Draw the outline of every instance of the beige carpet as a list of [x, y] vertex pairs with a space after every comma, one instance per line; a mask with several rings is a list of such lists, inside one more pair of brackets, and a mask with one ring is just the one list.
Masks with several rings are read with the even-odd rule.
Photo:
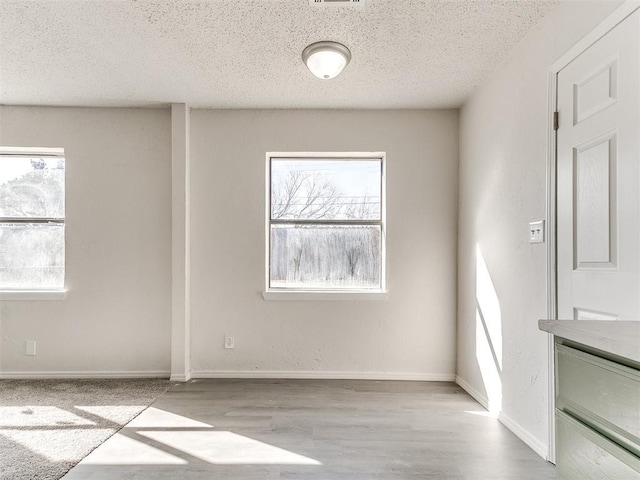
[[0, 380], [0, 480], [58, 479], [88, 454], [146, 408], [172, 385], [167, 379], [138, 379], [110, 380]]

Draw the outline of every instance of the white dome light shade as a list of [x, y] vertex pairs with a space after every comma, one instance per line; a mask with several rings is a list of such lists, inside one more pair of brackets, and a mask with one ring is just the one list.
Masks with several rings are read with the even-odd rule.
[[347, 47], [339, 43], [327, 41], [323, 41], [312, 44], [305, 48], [302, 54], [303, 61], [314, 75], [321, 79], [330, 79], [339, 75], [349, 62], [351, 58], [351, 54]]

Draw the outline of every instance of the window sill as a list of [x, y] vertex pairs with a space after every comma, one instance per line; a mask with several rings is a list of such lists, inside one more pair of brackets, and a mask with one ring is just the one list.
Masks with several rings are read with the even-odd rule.
[[5, 301], [39, 301], [62, 300], [66, 300], [67, 292], [64, 290], [0, 290], [0, 300]]
[[300, 290], [294, 291], [284, 291], [268, 290], [262, 293], [264, 300], [271, 301], [387, 301], [389, 293], [385, 291], [304, 291]]

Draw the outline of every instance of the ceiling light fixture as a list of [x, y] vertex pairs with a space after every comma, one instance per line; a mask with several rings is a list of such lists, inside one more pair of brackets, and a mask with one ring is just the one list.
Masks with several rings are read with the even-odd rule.
[[348, 48], [340, 43], [329, 41], [320, 41], [307, 46], [302, 53], [302, 59], [312, 73], [317, 77], [321, 79], [330, 79], [339, 75], [349, 62], [351, 58], [351, 54]]

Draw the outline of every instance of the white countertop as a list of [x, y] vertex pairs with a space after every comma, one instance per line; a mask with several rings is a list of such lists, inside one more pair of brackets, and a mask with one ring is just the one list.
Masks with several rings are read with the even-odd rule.
[[591, 320], [539, 320], [539, 329], [557, 336], [606, 352], [640, 363], [640, 321], [613, 321]]

